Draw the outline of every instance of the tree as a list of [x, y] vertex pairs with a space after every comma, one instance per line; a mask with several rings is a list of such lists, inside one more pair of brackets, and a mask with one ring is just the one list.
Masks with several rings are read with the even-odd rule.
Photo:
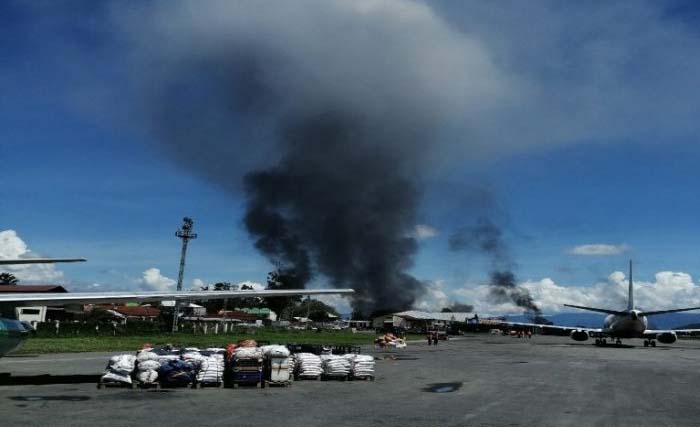
[[[293, 269], [287, 269], [280, 268], [269, 273], [267, 277], [267, 285], [266, 289], [271, 290], [279, 290], [300, 289], [304, 289], [304, 283], [298, 277]], [[287, 315], [294, 312], [294, 309], [289, 310], [289, 306], [293, 308], [302, 300], [301, 296], [293, 296], [289, 297], [276, 297], [266, 298], [266, 305], [278, 315], [278, 320], [282, 320], [282, 316]]]
[[[224, 308], [224, 300], [220, 299], [211, 299], [204, 301], [199, 301], [199, 303], [207, 309], [207, 313], [217, 313]], [[214, 291], [229, 291], [235, 286], [227, 282], [219, 282], [214, 284], [211, 288], [208, 285], [206, 288], [202, 288], [203, 291], [207, 291], [210, 289]]]
[[446, 307], [444, 308], [442, 308], [441, 312], [444, 313], [451, 313], [454, 311], [450, 308]]
[[19, 281], [13, 274], [4, 272], [0, 274], [0, 285], [16, 285], [20, 282]]
[[227, 282], [219, 282], [215, 284], [214, 285], [214, 291], [227, 291], [231, 290], [233, 285], [231, 283]]

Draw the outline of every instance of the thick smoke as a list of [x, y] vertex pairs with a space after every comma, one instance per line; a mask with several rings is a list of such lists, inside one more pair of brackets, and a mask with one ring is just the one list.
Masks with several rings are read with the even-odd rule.
[[244, 177], [249, 200], [245, 222], [250, 233], [257, 238], [256, 247], [306, 283], [312, 276], [314, 267], [337, 287], [352, 286], [358, 294], [356, 307], [366, 312], [408, 308], [423, 291], [423, 284], [405, 272], [410, 266], [417, 247], [415, 240], [406, 232], [414, 225], [418, 194], [414, 180], [396, 169], [397, 156], [383, 144], [372, 144], [373, 132], [363, 120], [340, 115], [325, 115], [304, 120], [285, 132], [289, 148], [280, 162], [272, 168], [251, 172]]
[[454, 303], [448, 308], [453, 312], [459, 312], [470, 313], [474, 311], [474, 306], [472, 305], [460, 303]]
[[148, 10], [128, 23], [130, 31], [141, 20], [156, 24], [134, 32], [139, 71], [138, 78], [150, 127], [171, 157], [238, 196], [242, 190], [247, 201], [244, 223], [259, 250], [287, 273], [293, 273], [304, 283], [316, 279], [336, 287], [355, 288], [354, 308], [365, 312], [408, 309], [424, 290], [424, 284], [409, 273], [418, 246], [412, 234], [420, 201], [422, 183], [441, 132], [479, 111], [503, 93], [500, 75], [478, 43], [453, 30], [424, 5], [408, 1], [308, 1], [294, 4], [258, 1], [183, 3]]
[[449, 238], [449, 248], [454, 251], [471, 250], [483, 252], [489, 256], [493, 265], [493, 269], [490, 274], [490, 295], [496, 303], [511, 302], [524, 309], [526, 313], [538, 321], [542, 320], [542, 312], [533, 300], [528, 290], [517, 285], [515, 274], [513, 273], [514, 265], [503, 238], [501, 229], [493, 222], [487, 218], [479, 218], [475, 226], [462, 228]]

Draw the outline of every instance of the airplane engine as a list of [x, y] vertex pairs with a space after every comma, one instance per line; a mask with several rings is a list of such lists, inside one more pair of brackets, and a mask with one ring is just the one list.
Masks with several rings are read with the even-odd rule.
[[671, 332], [665, 332], [667, 333], [662, 333], [657, 335], [657, 340], [662, 343], [666, 344], [670, 344], [674, 343], [677, 339], [677, 337], [675, 333]]
[[588, 340], [589, 336], [587, 332], [583, 330], [573, 330], [570, 335], [571, 338], [576, 341], [584, 341]]

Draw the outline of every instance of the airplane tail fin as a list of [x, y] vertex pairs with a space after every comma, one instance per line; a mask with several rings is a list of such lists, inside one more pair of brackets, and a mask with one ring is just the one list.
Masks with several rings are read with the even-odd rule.
[[632, 270], [632, 260], [630, 260], [629, 265], [629, 274], [628, 295], [628, 301], [627, 310], [634, 310], [635, 305], [634, 304], [634, 294]]

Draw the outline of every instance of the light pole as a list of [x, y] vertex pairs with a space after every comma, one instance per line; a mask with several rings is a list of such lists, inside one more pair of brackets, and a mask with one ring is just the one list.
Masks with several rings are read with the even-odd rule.
[[[184, 274], [187, 247], [190, 239], [197, 239], [197, 234], [192, 232], [193, 226], [193, 220], [188, 217], [183, 218], [183, 223], [179, 230], [176, 231], [175, 236], [182, 239], [182, 244], [181, 255], [177, 285], [177, 290], [178, 292], [182, 290], [182, 285]], [[177, 332], [178, 330], [179, 311], [180, 305], [179, 300], [176, 299], [173, 316], [172, 332]]]

